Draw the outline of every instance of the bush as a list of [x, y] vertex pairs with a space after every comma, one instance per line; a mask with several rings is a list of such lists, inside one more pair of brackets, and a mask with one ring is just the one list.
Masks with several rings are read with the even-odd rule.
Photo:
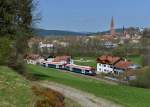
[[35, 107], [64, 107], [64, 96], [60, 93], [59, 93], [48, 88], [44, 88], [39, 86], [33, 86], [32, 89], [36, 96], [40, 97], [40, 99], [36, 102]]
[[11, 52], [12, 52], [11, 41], [7, 38], [0, 38], [0, 65], [7, 65], [9, 61]]
[[127, 52], [126, 53], [126, 48], [122, 46], [120, 46], [118, 47], [112, 51], [112, 53], [114, 56], [118, 56], [122, 57], [126, 56]]
[[144, 88], [150, 88], [150, 66], [148, 67], [146, 67], [141, 70], [137, 73], [137, 77], [136, 80], [131, 81], [129, 82], [131, 86], [134, 86]]
[[26, 71], [26, 66], [25, 68], [24, 60], [22, 55], [16, 55], [18, 56], [14, 55], [11, 55], [9, 61], [8, 66], [10, 67], [20, 74], [25, 75]]
[[23, 74], [25, 70], [24, 61], [22, 55], [18, 55], [15, 48], [14, 49], [13, 43], [9, 38], [3, 37], [4, 38], [0, 38], [0, 65], [3, 65], [8, 66], [12, 68], [18, 72], [18, 73]]

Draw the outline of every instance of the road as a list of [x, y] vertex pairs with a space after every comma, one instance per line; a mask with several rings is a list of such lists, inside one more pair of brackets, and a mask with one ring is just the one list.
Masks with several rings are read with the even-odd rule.
[[122, 106], [110, 101], [106, 100], [102, 98], [97, 97], [91, 94], [78, 90], [64, 85], [52, 82], [44, 81], [46, 82], [36, 82], [36, 84], [38, 84], [44, 87], [50, 88], [63, 94], [64, 96], [69, 98], [73, 100], [79, 104], [83, 107], [122, 107]]

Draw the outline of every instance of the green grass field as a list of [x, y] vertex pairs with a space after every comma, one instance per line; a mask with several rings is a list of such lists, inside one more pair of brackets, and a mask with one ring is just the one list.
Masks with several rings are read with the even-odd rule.
[[78, 65], [89, 66], [96, 67], [96, 58], [92, 57], [76, 57], [74, 63]]
[[[75, 59], [74, 63], [78, 65], [89, 66], [96, 67], [96, 57], [76, 57], [73, 59]], [[130, 60], [136, 64], [137, 64], [141, 65], [142, 63], [142, 57], [140, 56], [130, 56], [126, 58], [129, 60]]]
[[103, 82], [87, 78], [81, 78], [80, 76], [76, 76], [72, 74], [58, 71], [58, 70], [48, 68], [44, 68], [39, 66], [28, 65], [28, 69], [32, 75], [42, 80], [47, 80], [52, 81], [70, 86], [93, 94], [96, 96], [111, 100], [115, 102], [123, 105], [126, 107], [150, 107], [150, 89], [146, 89], [130, 87], [126, 86], [118, 85], [113, 85], [107, 84]]
[[[9, 68], [8, 67], [0, 66], [0, 107], [35, 107], [35, 103], [40, 99], [44, 99], [44, 97], [36, 96], [35, 95], [32, 90], [31, 87], [30, 83], [26, 79]], [[81, 106], [72, 100], [67, 98], [66, 97], [64, 102], [66, 107], [81, 107]]]
[[142, 65], [142, 57], [140, 56], [131, 56], [127, 57], [127, 59], [132, 61], [136, 64]]
[[29, 87], [29, 82], [12, 70], [7, 67], [4, 67], [0, 66], [0, 107], [33, 107], [34, 102], [35, 98], [35, 97], [32, 92], [30, 85]]

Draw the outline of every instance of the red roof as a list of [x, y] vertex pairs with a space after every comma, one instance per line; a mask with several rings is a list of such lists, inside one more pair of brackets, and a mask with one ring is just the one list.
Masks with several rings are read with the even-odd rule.
[[56, 62], [67, 61], [71, 59], [71, 56], [58, 56], [54, 58], [53, 62]]
[[108, 55], [104, 55], [102, 56], [98, 58], [97, 57], [97, 62], [103, 63], [106, 64], [113, 64], [120, 60], [122, 58], [113, 56]]
[[37, 54], [33, 54], [29, 53], [31, 54], [27, 54], [23, 57], [26, 59], [29, 59], [34, 60], [39, 59], [41, 56]]
[[132, 62], [128, 61], [122, 61], [124, 60], [120, 61], [114, 65], [115, 67], [123, 69], [128, 69], [128, 67], [132, 64], [134, 64]]

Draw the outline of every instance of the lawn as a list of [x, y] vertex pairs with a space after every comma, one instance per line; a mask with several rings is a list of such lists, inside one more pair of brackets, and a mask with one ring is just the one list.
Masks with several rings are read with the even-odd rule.
[[76, 57], [75, 56], [74, 63], [78, 65], [89, 66], [96, 67], [96, 58], [92, 57]]
[[[96, 57], [75, 57], [74, 59], [74, 63], [78, 65], [89, 66], [96, 67]], [[142, 63], [142, 57], [140, 56], [128, 56], [127, 59], [130, 60], [136, 64], [137, 64], [141, 65]]]
[[0, 107], [33, 107], [33, 103], [35, 99], [35, 97], [32, 92], [31, 88], [28, 81], [23, 78], [23, 77], [19, 75], [15, 72], [7, 67], [4, 67], [0, 66]]
[[150, 107], [150, 89], [146, 89], [130, 87], [126, 86], [118, 85], [112, 85], [99, 81], [87, 78], [81, 78], [72, 74], [65, 72], [61, 72], [58, 70], [47, 68], [42, 67], [38, 66], [28, 65], [28, 69], [32, 75], [33, 75], [39, 79], [43, 80], [47, 80], [52, 81], [63, 84], [79, 89], [93, 94], [99, 97], [100, 97], [111, 100], [115, 102], [123, 105], [127, 107]]
[[142, 57], [140, 56], [128, 56], [127, 59], [132, 61], [136, 64], [142, 65]]

